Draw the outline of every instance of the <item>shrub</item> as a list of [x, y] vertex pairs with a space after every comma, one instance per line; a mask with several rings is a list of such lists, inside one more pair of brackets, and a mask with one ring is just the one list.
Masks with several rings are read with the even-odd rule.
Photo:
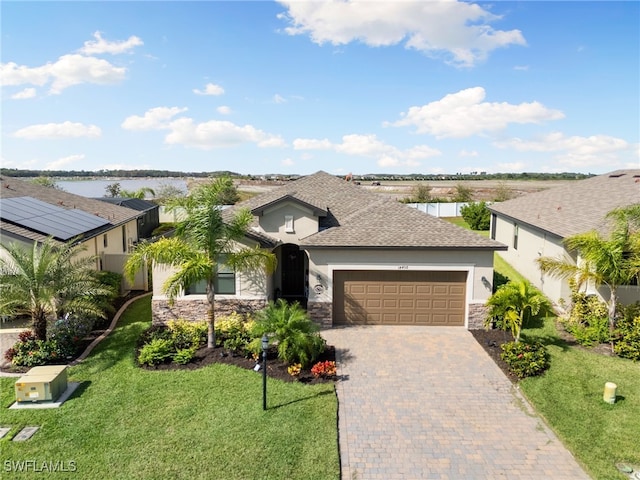
[[180, 365], [185, 365], [189, 363], [194, 359], [197, 349], [196, 347], [191, 347], [189, 348], [184, 348], [177, 351], [173, 357], [174, 362]]
[[31, 331], [20, 332], [18, 341], [9, 349], [5, 353], [5, 359], [9, 361], [16, 366], [32, 367], [57, 362], [64, 358], [60, 351], [58, 344], [53, 338], [46, 341], [38, 340]]
[[94, 318], [89, 318], [68, 317], [57, 321], [54, 324], [49, 330], [49, 338], [56, 341], [59, 353], [64, 357], [72, 357], [78, 353], [81, 346], [82, 339], [88, 335], [92, 331], [94, 323]]
[[174, 350], [179, 350], [194, 347], [199, 348], [205, 345], [207, 341], [207, 332], [208, 328], [206, 322], [193, 322], [181, 319], [176, 321], [172, 320], [167, 322], [167, 326]]
[[483, 201], [478, 203], [471, 203], [460, 208], [460, 210], [462, 217], [472, 230], [489, 230], [490, 224], [490, 212], [485, 202]]
[[630, 359], [635, 361], [640, 360], [640, 303], [636, 303], [628, 306], [621, 309], [621, 317], [618, 319], [616, 329], [614, 333], [614, 350], [615, 354], [621, 357]]
[[571, 307], [569, 317], [563, 321], [566, 330], [571, 333], [579, 344], [587, 346], [606, 342], [610, 340], [610, 336], [607, 305], [594, 295], [589, 295], [578, 291], [575, 282], [570, 282], [571, 290]]
[[152, 340], [141, 348], [138, 357], [138, 363], [141, 365], [148, 365], [153, 366], [164, 362], [173, 356], [174, 352], [171, 340], [167, 339], [157, 338]]
[[263, 334], [270, 334], [270, 341], [277, 344], [278, 357], [289, 363], [300, 363], [304, 368], [315, 360], [324, 350], [326, 345], [325, 341], [318, 333], [319, 328], [297, 302], [290, 304], [280, 298], [277, 302], [270, 302], [265, 309], [259, 312], [251, 331], [252, 340], [249, 345], [249, 350], [255, 353], [261, 351], [261, 338]]
[[502, 352], [501, 357], [508, 365], [510, 369], [517, 377], [522, 378], [539, 375], [545, 371], [549, 366], [549, 356], [544, 345], [539, 342], [531, 343], [517, 342], [509, 342], [501, 345]]
[[242, 316], [236, 313], [224, 317], [220, 320], [216, 322], [216, 343], [223, 346], [225, 349], [242, 354], [247, 354], [248, 345], [252, 338], [250, 332], [250, 328], [253, 322], [246, 322]]
[[334, 361], [325, 361], [323, 362], [319, 362], [314, 365], [311, 370], [312, 375], [317, 378], [320, 377], [324, 378], [328, 378], [335, 377], [337, 372], [336, 365]]

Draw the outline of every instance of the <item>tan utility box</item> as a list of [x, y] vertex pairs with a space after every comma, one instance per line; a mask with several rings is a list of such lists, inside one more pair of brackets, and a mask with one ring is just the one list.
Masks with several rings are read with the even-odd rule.
[[39, 366], [32, 369], [16, 381], [15, 386], [16, 402], [22, 402], [56, 401], [67, 388], [67, 377], [66, 366]]

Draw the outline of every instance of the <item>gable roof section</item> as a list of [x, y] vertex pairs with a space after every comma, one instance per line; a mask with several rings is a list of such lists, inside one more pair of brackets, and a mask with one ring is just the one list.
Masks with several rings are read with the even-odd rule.
[[286, 194], [278, 198], [259, 205], [252, 209], [251, 213], [258, 216], [262, 216], [267, 209], [280, 203], [289, 201], [300, 205], [312, 211], [315, 216], [326, 216], [327, 212], [323, 207], [309, 203], [301, 198], [297, 197], [294, 192], [293, 194]]
[[492, 204], [489, 208], [493, 212], [530, 225], [563, 238], [593, 230], [599, 231], [603, 235], [608, 234], [610, 224], [606, 218], [607, 213], [614, 209], [640, 203], [640, 169], [636, 170], [620, 170], [578, 181], [539, 192], [533, 193], [504, 202]]
[[[293, 197], [309, 205], [324, 209], [326, 216], [320, 221], [320, 231], [300, 240], [300, 247], [307, 248], [403, 248], [445, 249], [456, 248], [502, 250], [507, 248], [502, 244], [414, 209], [382, 195], [368, 191], [359, 186], [324, 172], [320, 171], [240, 203], [225, 211], [225, 215], [231, 215], [240, 208], [247, 208], [252, 211], [261, 206], [277, 203], [278, 199]], [[258, 226], [257, 218], [254, 218], [254, 227]]]
[[135, 210], [140, 212], [144, 212], [160, 208], [157, 204], [143, 199], [123, 197], [102, 197], [94, 199]]
[[[34, 184], [10, 177], [0, 176], [0, 199], [13, 199], [21, 197], [30, 197], [35, 200], [49, 204], [57, 209], [72, 210], [77, 210], [98, 218], [105, 222], [104, 226], [94, 227], [84, 231], [82, 236], [84, 239], [89, 238], [109, 229], [123, 224], [137, 218], [141, 213], [137, 211], [55, 189]], [[3, 233], [13, 237], [41, 242], [48, 238], [49, 234], [15, 220], [6, 219], [4, 213], [0, 222], [0, 228]]]

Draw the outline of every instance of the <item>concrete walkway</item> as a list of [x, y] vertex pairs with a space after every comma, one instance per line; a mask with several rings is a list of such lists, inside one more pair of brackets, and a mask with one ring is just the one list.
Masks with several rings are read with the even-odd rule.
[[538, 416], [467, 330], [453, 327], [370, 326], [337, 328], [321, 332], [329, 344], [337, 347], [338, 373], [345, 378], [336, 384], [339, 403], [339, 436], [342, 480], [405, 479], [485, 479], [536, 480], [545, 478], [573, 480], [589, 479], [573, 457]]

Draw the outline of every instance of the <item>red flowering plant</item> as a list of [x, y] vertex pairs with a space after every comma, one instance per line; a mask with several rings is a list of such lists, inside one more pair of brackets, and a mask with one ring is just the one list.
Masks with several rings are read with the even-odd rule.
[[311, 372], [314, 377], [331, 378], [335, 377], [337, 372], [336, 365], [335, 361], [326, 361], [322, 362], [318, 362], [311, 368]]

